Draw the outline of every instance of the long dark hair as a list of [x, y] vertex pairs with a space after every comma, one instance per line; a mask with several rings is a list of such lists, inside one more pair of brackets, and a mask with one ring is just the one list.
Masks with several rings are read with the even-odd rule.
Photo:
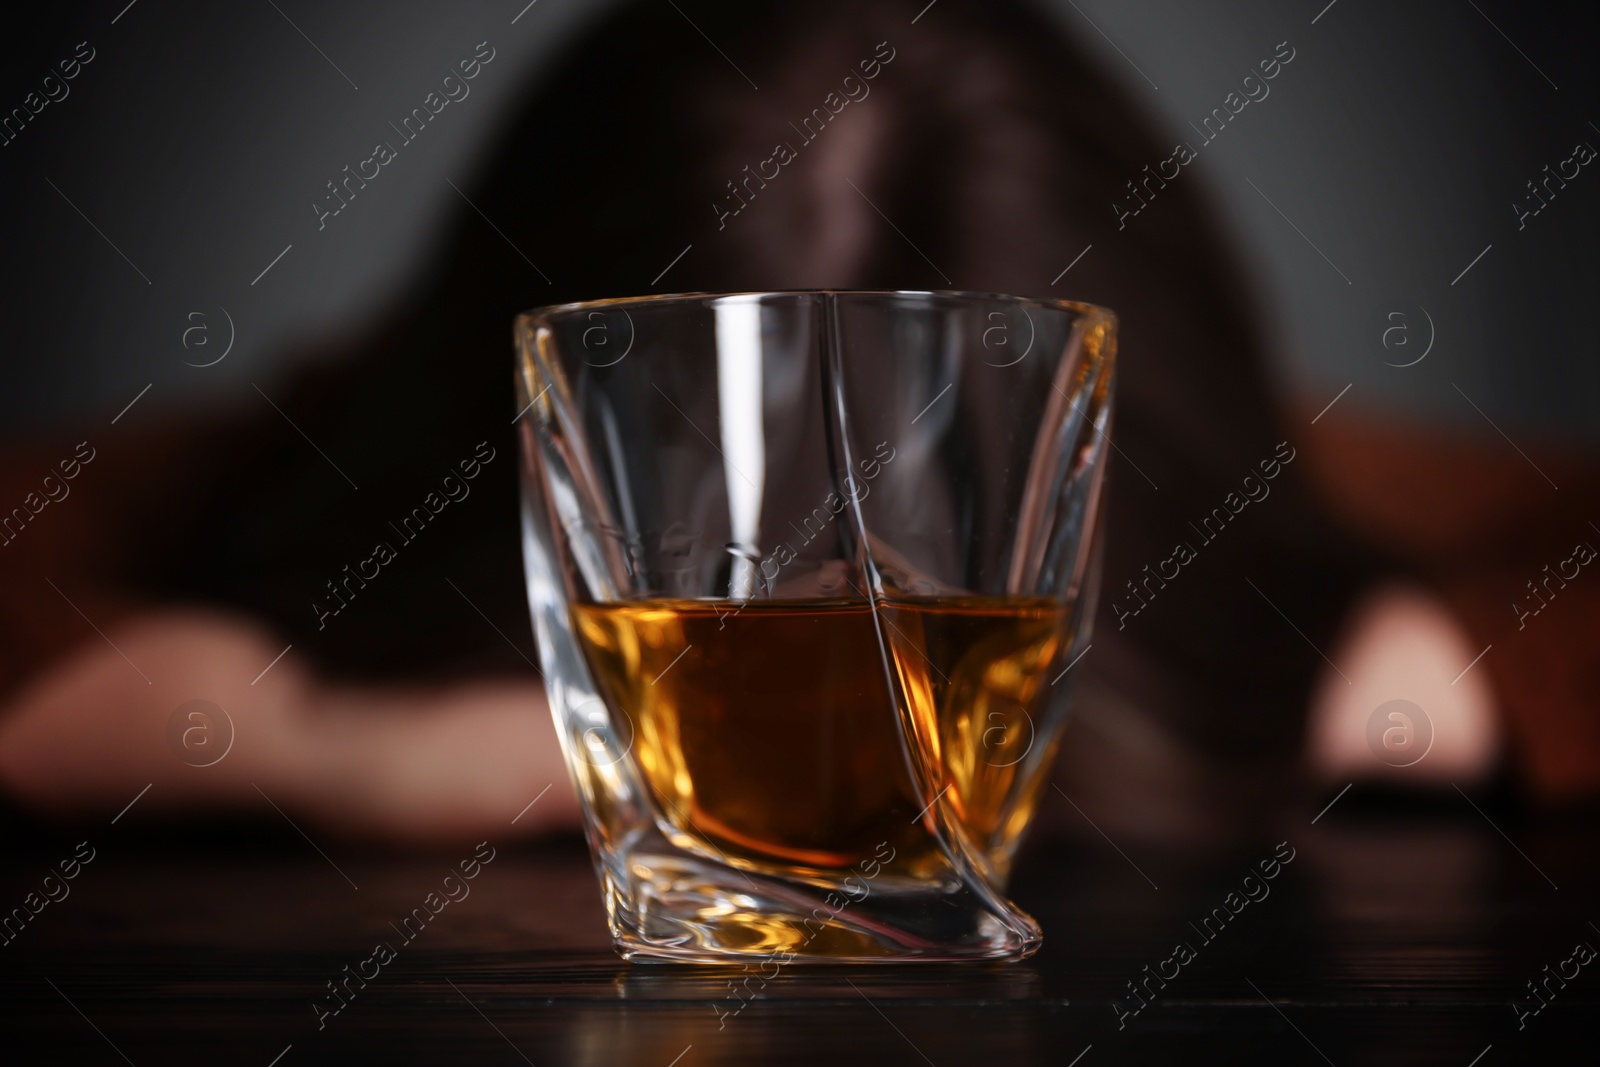
[[[240, 434], [192, 534], [178, 539], [161, 579], [168, 590], [233, 604], [267, 618], [327, 672], [393, 677], [467, 670], [526, 670], [531, 649], [519, 554], [509, 361], [511, 316], [536, 304], [650, 292], [784, 288], [941, 288], [1067, 296], [1113, 307], [1123, 322], [1103, 601], [1087, 675], [1122, 693], [1197, 749], [1232, 763], [1261, 761], [1292, 746], [1317, 654], [1250, 586], [1251, 581], [1318, 644], [1326, 641], [1355, 561], [1314, 507], [1293, 469], [1273, 483], [1274, 499], [1206, 542], [1188, 532], [1294, 436], [1275, 428], [1260, 342], [1230, 253], [1209, 222], [1197, 167], [1139, 190], [1150, 206], [1131, 219], [1112, 209], [1171, 152], [1126, 94], [1045, 15], [1021, 3], [923, 6], [896, 1], [757, 4], [629, 4], [584, 34], [555, 69], [540, 75], [420, 280], [366, 338], [278, 403], [359, 490], [272, 412]], [[483, 441], [491, 454], [465, 500], [449, 503], [410, 541], [397, 528]], [[1178, 579], [1142, 585], [1179, 540], [1199, 550]], [[376, 579], [346, 586], [346, 575], [383, 540], [397, 551]], [[1111, 611], [1137, 588], [1148, 606], [1136, 616]]]

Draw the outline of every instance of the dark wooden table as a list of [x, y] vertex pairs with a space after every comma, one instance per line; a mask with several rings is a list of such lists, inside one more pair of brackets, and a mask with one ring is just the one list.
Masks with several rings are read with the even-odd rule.
[[[1193, 928], [1273, 850], [1274, 840], [1205, 856], [1126, 843], [1126, 858], [1102, 838], [1032, 841], [1012, 893], [1044, 925], [1045, 948], [1026, 964], [788, 969], [735, 1017], [726, 969], [624, 963], [611, 952], [588, 855], [576, 841], [501, 846], [470, 887], [408, 944], [390, 926], [423, 901], [463, 855], [378, 853], [325, 841], [326, 859], [298, 835], [229, 824], [152, 831], [134, 819], [66, 832], [29, 830], [7, 850], [3, 906], [14, 907], [85, 837], [96, 857], [1, 950], [6, 1014], [0, 1063], [218, 1063], [292, 1067], [313, 1063], [612, 1064], [689, 1067], [741, 1063], [890, 1064], [1038, 1063], [1083, 1067], [1114, 1063], [1434, 1064], [1593, 1063], [1600, 1059], [1600, 961], [1551, 980], [1581, 941], [1600, 947], [1600, 828], [1581, 820], [1530, 822], [1499, 806], [1362, 800], [1360, 788], [1314, 826], [1313, 810], [1284, 817], [1280, 834], [1297, 851], [1293, 862], [1209, 941]], [[333, 1006], [326, 984], [363, 965], [379, 940], [397, 947], [396, 957], [320, 1029], [314, 1003]], [[1168, 972], [1176, 942], [1196, 953], [1138, 1014], [1118, 1020], [1146, 966]], [[1552, 990], [1544, 1010], [1519, 1020], [1513, 1002], [1535, 1006], [1528, 981]]]

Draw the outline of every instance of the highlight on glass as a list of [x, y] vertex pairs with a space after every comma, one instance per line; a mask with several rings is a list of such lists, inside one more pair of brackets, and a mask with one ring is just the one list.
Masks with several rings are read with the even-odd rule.
[[526, 584], [552, 711], [582, 809], [612, 933], [622, 955], [711, 962], [1021, 959], [1039, 948], [1041, 929], [1004, 894], [1012, 860], [1049, 778], [1070, 701], [1066, 667], [1086, 645], [1097, 583], [1095, 538], [1111, 415], [1116, 323], [1112, 313], [1086, 304], [967, 293], [816, 291], [653, 297], [545, 307], [516, 320]]

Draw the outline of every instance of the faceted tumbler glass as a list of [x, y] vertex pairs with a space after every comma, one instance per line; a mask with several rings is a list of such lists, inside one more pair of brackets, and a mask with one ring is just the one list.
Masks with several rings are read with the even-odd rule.
[[526, 582], [550, 704], [582, 810], [614, 940], [622, 956], [704, 961], [1023, 959], [1040, 945], [1039, 925], [1003, 895], [1012, 859], [1049, 777], [1068, 706], [1065, 670], [1086, 642], [1096, 586], [1094, 542], [1111, 411], [1116, 319], [1093, 305], [966, 293], [811, 291], [653, 297], [561, 305], [516, 320]]

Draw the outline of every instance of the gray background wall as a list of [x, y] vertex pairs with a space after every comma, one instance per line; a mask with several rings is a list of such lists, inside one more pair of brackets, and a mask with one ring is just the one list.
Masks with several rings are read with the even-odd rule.
[[[150, 384], [128, 419], [146, 419], [275, 385], [324, 341], [352, 331], [398, 296], [458, 196], [449, 181], [469, 191], [482, 146], [544, 63], [610, 3], [563, 0], [317, 5], [298, 0], [221, 4], [99, 1], [17, 17], [3, 39], [0, 108], [13, 108], [84, 39], [96, 50], [61, 101], [48, 105], [0, 155], [0, 308], [0, 435], [11, 438], [63, 420], [115, 413]], [[1520, 232], [1511, 204], [1581, 139], [1600, 148], [1594, 65], [1583, 53], [1598, 27], [1590, 10], [1450, 0], [1397, 4], [1368, 0], [1184, 3], [1173, 0], [1052, 0], [1058, 19], [1179, 139], [1200, 145], [1193, 128], [1286, 40], [1296, 57], [1175, 180], [1205, 184], [1237, 235], [1269, 319], [1284, 391], [1315, 410], [1350, 384], [1342, 403], [1399, 411], [1420, 422], [1490, 432], [1465, 396], [1518, 439], [1599, 439], [1600, 377], [1589, 320], [1599, 279], [1591, 249], [1600, 219], [1600, 167], [1588, 167]], [[310, 204], [482, 40], [497, 51], [465, 100], [450, 106], [320, 233]], [[1413, 348], [1385, 350], [1379, 342], [1390, 310], [1406, 311]], [[1434, 322], [1435, 344], [1423, 363], [1396, 369], [1427, 340], [1421, 307]], [[229, 356], [210, 368], [229, 334], [224, 308], [237, 331]], [[1074, 270], [1093, 270], [1092, 250]]]

